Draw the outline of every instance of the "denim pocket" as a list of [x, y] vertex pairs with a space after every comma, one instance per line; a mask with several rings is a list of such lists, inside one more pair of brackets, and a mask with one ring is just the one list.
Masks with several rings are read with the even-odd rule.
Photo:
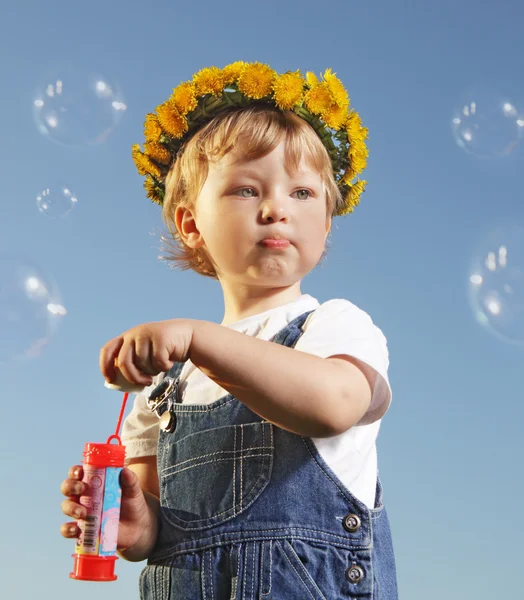
[[186, 530], [197, 530], [217, 525], [237, 516], [248, 508], [261, 494], [270, 481], [273, 464], [274, 448], [273, 425], [266, 421], [257, 422], [216, 428], [200, 431], [165, 446], [160, 474], [161, 505], [167, 519], [174, 525]]
[[[262, 575], [262, 582], [261, 598], [286, 598], [286, 600], [327, 600], [327, 595], [320, 589], [319, 584], [315, 579], [304, 559], [300, 557], [290, 541], [286, 539], [272, 541], [271, 561], [269, 569], [269, 586], [267, 569]], [[321, 557], [314, 557], [315, 570], [326, 568], [319, 560]]]

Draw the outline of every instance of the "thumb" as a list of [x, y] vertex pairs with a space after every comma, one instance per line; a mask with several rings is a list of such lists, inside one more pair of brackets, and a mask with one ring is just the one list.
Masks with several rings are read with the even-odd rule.
[[122, 495], [128, 498], [135, 498], [141, 496], [143, 493], [139, 481], [138, 477], [135, 472], [127, 467], [123, 467], [120, 476], [120, 482], [122, 490]]

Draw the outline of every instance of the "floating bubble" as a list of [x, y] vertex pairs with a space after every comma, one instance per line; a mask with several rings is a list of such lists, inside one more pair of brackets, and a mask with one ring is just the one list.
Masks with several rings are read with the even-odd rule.
[[49, 342], [59, 323], [67, 312], [61, 301], [56, 286], [49, 276], [43, 274], [39, 268], [27, 261], [7, 255], [0, 254], [0, 366], [6, 366], [39, 356]]
[[60, 184], [54, 187], [48, 187], [43, 189], [37, 194], [36, 201], [39, 211], [47, 216], [54, 218], [64, 217], [71, 211], [78, 201], [77, 197], [68, 185]]
[[481, 242], [474, 258], [469, 279], [470, 299], [476, 320], [491, 333], [495, 334], [498, 338], [511, 343], [524, 344], [524, 228], [517, 225], [498, 228], [487, 235]]
[[111, 81], [104, 75], [65, 65], [45, 79], [35, 93], [33, 100], [33, 113], [39, 132], [57, 142], [68, 145], [87, 145], [105, 142], [117, 125], [127, 108], [121, 93], [116, 83]]
[[493, 158], [506, 156], [513, 152], [524, 135], [524, 111], [513, 100], [490, 90], [475, 90], [460, 102], [453, 115], [452, 128], [454, 138], [459, 147], [480, 158]]

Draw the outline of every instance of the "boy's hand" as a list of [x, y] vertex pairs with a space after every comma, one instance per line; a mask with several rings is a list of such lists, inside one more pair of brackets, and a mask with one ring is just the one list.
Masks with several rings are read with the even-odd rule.
[[[122, 550], [141, 544], [143, 539], [148, 536], [148, 532], [153, 528], [150, 512], [137, 476], [133, 471], [125, 467], [120, 474], [120, 480], [122, 491], [119, 528], [118, 532], [117, 549]], [[83, 468], [79, 465], [75, 465], [70, 469], [68, 478], [61, 483], [61, 493], [68, 497], [62, 503], [61, 507], [64, 514], [77, 519], [83, 519], [86, 515], [86, 508], [78, 502], [80, 498], [87, 490], [86, 484], [82, 482], [83, 474]], [[76, 521], [64, 523], [61, 527], [62, 536], [68, 538], [77, 538], [81, 532]]]
[[100, 370], [108, 383], [113, 383], [116, 378], [118, 368], [128, 381], [136, 384], [149, 385], [153, 382], [152, 377], [168, 370], [173, 366], [174, 362], [185, 362], [189, 357], [189, 352], [193, 335], [192, 319], [175, 319], [159, 322], [149, 323], [135, 327], [106, 343], [100, 353]]

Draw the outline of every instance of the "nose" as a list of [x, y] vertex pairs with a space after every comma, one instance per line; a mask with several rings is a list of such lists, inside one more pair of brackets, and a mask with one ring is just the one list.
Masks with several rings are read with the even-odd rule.
[[273, 197], [271, 198], [266, 198], [263, 203], [261, 209], [262, 220], [265, 222], [271, 222], [288, 221], [288, 210], [284, 202], [276, 199]]

